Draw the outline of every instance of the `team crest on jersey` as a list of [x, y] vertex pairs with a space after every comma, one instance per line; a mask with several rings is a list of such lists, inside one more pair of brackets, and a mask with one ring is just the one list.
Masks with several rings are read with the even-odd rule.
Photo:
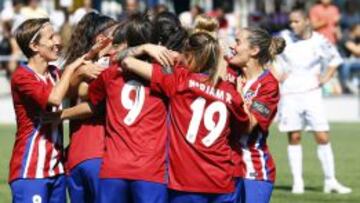
[[249, 90], [245, 93], [244, 98], [244, 100], [249, 101], [250, 101], [256, 96], [254, 91], [250, 90]]
[[254, 90], [256, 91], [254, 91], [250, 89], [247, 91], [246, 92], [244, 95], [244, 100], [249, 102], [252, 101], [253, 98], [256, 97], [261, 86], [261, 84], [258, 84], [257, 88]]

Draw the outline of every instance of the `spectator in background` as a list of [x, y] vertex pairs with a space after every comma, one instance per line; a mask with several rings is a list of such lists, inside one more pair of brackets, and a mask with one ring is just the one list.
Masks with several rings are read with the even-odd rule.
[[168, 12], [169, 10], [168, 6], [167, 6], [164, 4], [159, 4], [155, 6], [154, 5], [154, 10], [156, 14], [158, 14], [164, 12]]
[[164, 12], [168, 12], [169, 10], [169, 8], [164, 4], [159, 4], [151, 8], [147, 9], [146, 13], [148, 16], [150, 20], [152, 20], [159, 14]]
[[348, 57], [348, 60], [345, 60], [340, 69], [340, 76], [341, 82], [344, 87], [345, 92], [349, 93], [350, 92], [357, 92], [357, 87], [353, 87], [350, 82], [351, 73], [354, 71], [360, 71], [360, 23], [351, 26], [350, 31], [348, 35], [345, 35], [340, 44], [340, 47], [345, 57]]
[[39, 5], [39, 1], [37, 0], [27, 0], [26, 2], [26, 6], [22, 7], [20, 11], [20, 14], [24, 16], [26, 19], [35, 18], [44, 18], [48, 17], [48, 13], [42, 8]]
[[21, 59], [22, 53], [15, 40], [11, 32], [12, 28], [11, 24], [12, 22], [8, 20], [9, 21], [2, 21], [1, 24], [1, 28], [2, 32], [0, 34], [0, 55], [6, 57], [10, 57], [8, 58], [4, 58], [4, 60], [1, 60], [0, 65], [0, 69], [4, 69], [7, 71], [6, 72], [8, 79], [15, 70], [18, 65], [18, 61]]
[[272, 12], [269, 16], [269, 31], [272, 33], [276, 33], [282, 30], [287, 29], [289, 28], [288, 23], [289, 23], [289, 19], [288, 15], [289, 15], [287, 12], [283, 11], [282, 6], [283, 0], [275, 0], [274, 5], [275, 9], [273, 14]]
[[22, 0], [13, 0], [12, 3], [13, 13], [14, 11], [12, 18], [12, 26], [11, 33], [14, 33], [15, 29], [23, 22], [25, 21], [25, 17], [21, 14], [21, 10], [24, 6], [24, 4]]
[[186, 28], [192, 28], [194, 25], [195, 19], [204, 12], [202, 8], [198, 5], [194, 5], [190, 10], [191, 11], [185, 11], [180, 14], [179, 17], [181, 24]]
[[84, 16], [88, 13], [91, 12], [96, 12], [96, 10], [92, 8], [92, 1], [90, 0], [84, 0], [83, 2], [83, 6], [77, 9], [71, 17], [70, 20], [70, 24], [72, 25], [76, 25], [82, 18]]
[[219, 7], [209, 13], [208, 14], [208, 15], [217, 19], [219, 24], [219, 31], [218, 36], [221, 41], [226, 41], [230, 43], [231, 39], [234, 39], [236, 30], [236, 23], [234, 23], [235, 21], [234, 16], [228, 13], [226, 15], [226, 4], [225, 4], [221, 7]]
[[359, 14], [360, 6], [360, 2], [355, 0], [348, 0], [345, 2], [344, 11], [342, 14], [340, 22], [340, 27], [341, 25], [342, 30], [348, 30], [352, 25], [360, 23], [360, 12]]
[[337, 26], [340, 20], [340, 13], [338, 8], [334, 5], [332, 5], [332, 0], [320, 0], [320, 2], [312, 7], [311, 6], [310, 13], [309, 11], [311, 23], [315, 31], [317, 31], [323, 35], [331, 42], [335, 45], [340, 36], [340, 31]]
[[140, 11], [140, 7], [139, 2], [138, 0], [126, 0], [125, 3], [125, 10], [119, 15], [117, 20], [121, 21], [126, 19], [133, 14], [138, 12]]
[[146, 0], [146, 2], [148, 6], [148, 7], [153, 8], [153, 7], [157, 7], [157, 5], [161, 5], [163, 4], [159, 4], [159, 0]]
[[215, 10], [208, 13], [209, 16], [214, 17], [218, 20], [219, 24], [219, 28], [220, 30], [222, 29], [226, 29], [228, 28], [228, 24], [229, 24], [226, 18], [225, 17], [225, 10], [221, 7], [217, 7], [219, 8], [215, 8]]
[[249, 25], [253, 26], [260, 27], [267, 29], [268, 29], [268, 20], [265, 9], [265, 2], [261, 1], [260, 1], [256, 7], [257, 8], [253, 11], [249, 13], [248, 18]]
[[[1, 30], [2, 31], [0, 35], [0, 55], [3, 56], [7, 56], [11, 55], [12, 51], [11, 42], [10, 43], [11, 35], [10, 31], [11, 27], [9, 21], [2, 21], [4, 22], [0, 22], [2, 27]], [[10, 76], [10, 72], [8, 67], [9, 63], [7, 60], [0, 60], [0, 70], [1, 70], [5, 69], [8, 77]]]

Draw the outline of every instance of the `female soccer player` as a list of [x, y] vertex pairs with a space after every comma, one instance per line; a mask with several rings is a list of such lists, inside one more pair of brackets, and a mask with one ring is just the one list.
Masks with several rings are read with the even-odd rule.
[[11, 87], [15, 111], [17, 119], [17, 127], [16, 138], [11, 160], [10, 165], [9, 181], [12, 193], [13, 202], [48, 202], [61, 203], [66, 201], [65, 182], [63, 162], [62, 130], [58, 123], [46, 124], [42, 123], [41, 115], [46, 112], [53, 111], [61, 108], [61, 103], [68, 90], [71, 77], [73, 73], [78, 67], [84, 63], [84, 57], [79, 58], [67, 66], [60, 79], [60, 70], [53, 66], [49, 66], [49, 62], [57, 60], [58, 58], [55, 35], [54, 30], [48, 19], [41, 18], [39, 19], [31, 19], [26, 21], [20, 25], [15, 34], [16, 40], [22, 51], [28, 59], [28, 64], [23, 64], [17, 68], [12, 77], [11, 83]]
[[[106, 122], [105, 127], [106, 131], [105, 144], [106, 148], [100, 172], [100, 195], [99, 202], [119, 202], [123, 203], [130, 202], [163, 203], [167, 202], [167, 194], [165, 168], [166, 152], [166, 120], [167, 110], [164, 97], [150, 91], [149, 83], [135, 75], [125, 71], [119, 71], [119, 66], [116, 64], [103, 72], [100, 77], [93, 81], [89, 88], [89, 99], [94, 109], [99, 109], [99, 105], [105, 102], [106, 106]], [[152, 24], [145, 16], [139, 15], [131, 16], [126, 26], [126, 44], [131, 47], [150, 42], [152, 38]], [[85, 105], [89, 113], [93, 112], [88, 103], [85, 103], [73, 108], [74, 109]], [[74, 114], [70, 118], [76, 115], [80, 115], [78, 111], [70, 111], [69, 112]]]
[[163, 12], [155, 16], [155, 17], [152, 22], [153, 26], [152, 34], [153, 36], [153, 43], [161, 45], [173, 51], [180, 52], [184, 46], [186, 40], [188, 36], [187, 31], [181, 26], [181, 22], [175, 14], [168, 12]]
[[[287, 132], [289, 141], [288, 152], [288, 156], [293, 179], [292, 193], [300, 194], [304, 192], [304, 184], [302, 176], [302, 149], [300, 144], [301, 136], [301, 132], [306, 125], [305, 129], [313, 132], [318, 146], [317, 152], [324, 174], [325, 179], [324, 184], [324, 192], [329, 193], [332, 191], [339, 193], [350, 193], [351, 189], [340, 184], [335, 177], [335, 170], [333, 154], [331, 146], [329, 142], [329, 126], [326, 118], [322, 101], [321, 86], [331, 79], [337, 68], [343, 62], [335, 47], [327, 40], [317, 32], [312, 31], [308, 16], [304, 10], [296, 9], [290, 13], [290, 26], [293, 31], [283, 31], [280, 35], [286, 40], [287, 46], [283, 54], [278, 57], [276, 69], [278, 69], [281, 86], [281, 104], [279, 110], [279, 128], [281, 132]], [[322, 75], [322, 69], [325, 69]]]
[[[243, 28], [237, 35], [236, 40], [236, 44], [233, 49], [235, 55], [228, 61], [231, 66], [241, 70], [241, 75], [238, 84], [240, 93], [243, 97], [245, 102], [245, 108], [249, 115], [250, 121], [250, 128], [248, 133], [242, 135], [237, 133], [240, 138], [234, 145], [236, 169], [235, 176], [239, 178], [237, 185], [237, 195], [241, 202], [252, 203], [266, 203], [270, 202], [271, 195], [275, 178], [275, 166], [266, 143], [269, 131], [269, 127], [277, 111], [277, 106], [279, 99], [279, 92], [278, 81], [272, 74], [267, 67], [269, 62], [274, 59], [275, 55], [280, 53], [284, 50], [285, 43], [284, 39], [270, 36], [265, 30], [258, 28]], [[234, 122], [234, 133], [238, 124]]]
[[[104, 115], [99, 115], [83, 120], [70, 121], [70, 144], [67, 152], [67, 162], [66, 167], [68, 171], [68, 176], [67, 181], [71, 201], [81, 203], [95, 202], [99, 192], [99, 172], [105, 147], [104, 141], [105, 137], [104, 123], [105, 119]], [[65, 64], [71, 63], [79, 56], [90, 51], [93, 46], [107, 38], [111, 38], [112, 31], [116, 22], [109, 17], [92, 12], [83, 17], [74, 29], [69, 44], [65, 53]], [[81, 74], [86, 71], [88, 77], [81, 78], [83, 82], [80, 83], [80, 90], [87, 86], [87, 83], [98, 76], [104, 68], [109, 66], [109, 64], [101, 64], [105, 67], [93, 66], [82, 66], [75, 74]], [[71, 99], [71, 105], [76, 105], [86, 93], [81, 91], [74, 94]], [[94, 55], [94, 61], [99, 61], [109, 50], [111, 43], [107, 43], [109, 44], [97, 54]], [[73, 81], [76, 90], [79, 82]]]
[[[231, 157], [231, 150], [228, 142], [230, 131], [230, 117], [233, 116], [238, 120], [238, 124], [244, 126], [248, 124], [248, 118], [242, 107], [243, 101], [233, 85], [220, 80], [220, 73], [226, 68], [222, 59], [218, 42], [210, 35], [206, 33], [200, 32], [192, 35], [188, 39], [183, 52], [185, 59], [182, 65], [175, 66], [173, 75], [165, 72], [161, 66], [131, 57], [127, 57], [121, 62], [124, 69], [129, 70], [150, 81], [151, 91], [155, 94], [161, 94], [169, 99], [169, 159], [169, 174], [170, 202], [174, 203], [181, 202], [231, 202], [235, 200], [231, 194], [234, 190], [233, 173], [233, 167]], [[165, 50], [157, 56], [167, 57], [169, 51]]]

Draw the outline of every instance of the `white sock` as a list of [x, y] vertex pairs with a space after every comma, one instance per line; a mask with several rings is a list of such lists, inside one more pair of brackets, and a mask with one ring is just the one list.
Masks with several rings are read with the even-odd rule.
[[322, 166], [325, 178], [326, 181], [330, 181], [335, 180], [335, 172], [334, 159], [332, 149], [330, 143], [327, 144], [319, 145], [318, 144], [317, 153], [317, 154]]
[[302, 176], [302, 146], [300, 145], [288, 145], [288, 155], [289, 163], [292, 175], [293, 175], [293, 181], [294, 183], [298, 183], [303, 181]]

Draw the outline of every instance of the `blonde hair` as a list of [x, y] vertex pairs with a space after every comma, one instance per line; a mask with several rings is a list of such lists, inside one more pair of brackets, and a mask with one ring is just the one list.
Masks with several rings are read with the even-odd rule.
[[194, 73], [207, 72], [209, 73], [209, 77], [207, 81], [211, 82], [214, 86], [218, 83], [220, 76], [218, 68], [220, 52], [220, 46], [217, 40], [207, 33], [203, 32], [199, 32], [191, 35], [188, 39], [185, 46], [184, 53], [187, 56], [192, 56], [192, 60], [189, 66], [189, 70]]
[[208, 34], [209, 34], [216, 39], [217, 37], [219, 26], [218, 20], [217, 19], [204, 14], [203, 15], [199, 15], [195, 20], [195, 25], [193, 33], [204, 32]]
[[249, 27], [243, 29], [249, 32], [248, 40], [251, 46], [257, 46], [259, 49], [258, 57], [259, 63], [263, 65], [274, 60], [275, 56], [282, 53], [284, 51], [286, 44], [285, 40], [281, 37], [273, 37], [265, 30], [261, 28], [255, 27]]

